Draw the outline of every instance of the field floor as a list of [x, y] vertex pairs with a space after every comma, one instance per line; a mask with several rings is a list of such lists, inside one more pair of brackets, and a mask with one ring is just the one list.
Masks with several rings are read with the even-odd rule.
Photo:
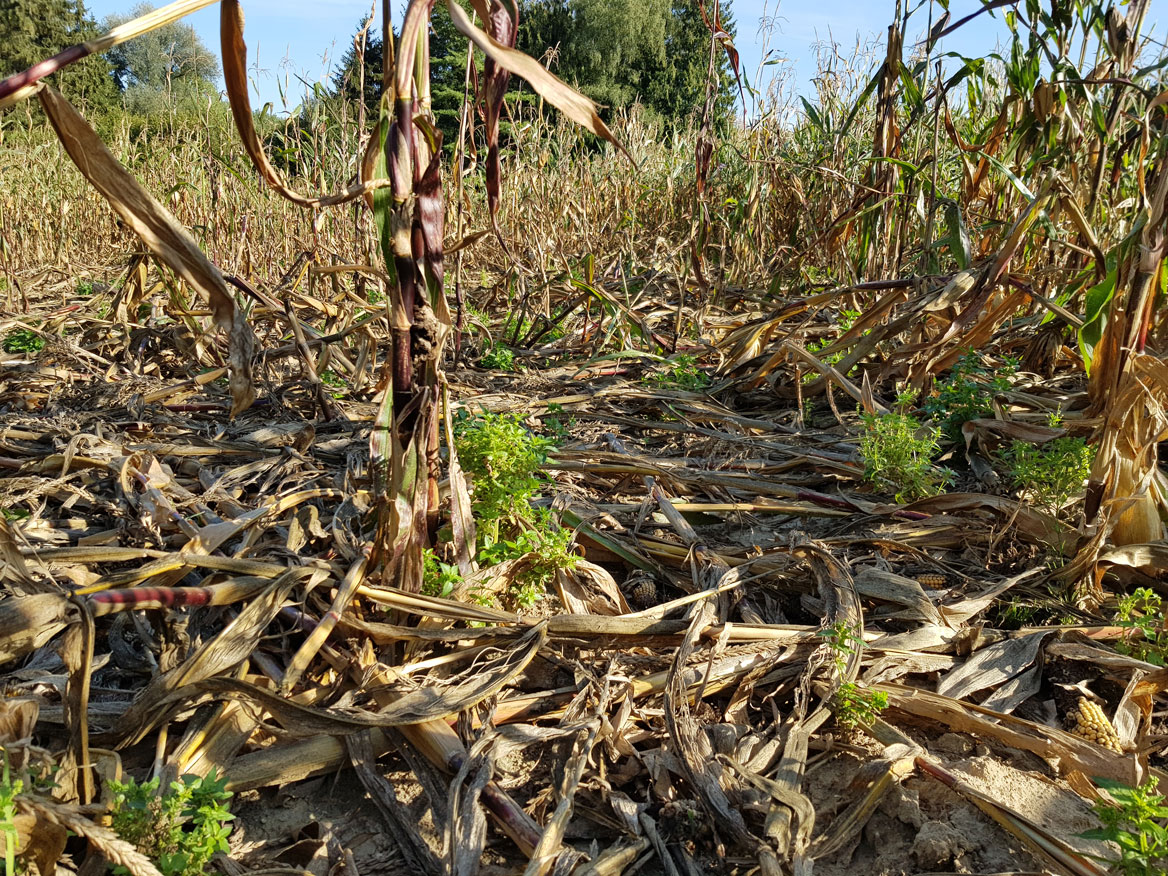
[[[1100, 825], [1090, 806], [1088, 776], [1134, 785], [1163, 767], [1164, 715], [1151, 706], [1165, 671], [1116, 645], [1131, 631], [1053, 572], [1080, 538], [1077, 523], [1026, 500], [1002, 468], [1001, 446], [1088, 433], [1084, 376], [1061, 341], [1035, 346], [1033, 326], [999, 331], [993, 348], [1022, 360], [942, 459], [951, 472], [945, 493], [895, 502], [901, 485], [865, 478], [860, 410], [887, 411], [876, 364], [912, 338], [884, 331], [906, 312], [945, 315], [945, 282], [904, 292], [887, 320], [855, 328], [870, 344], [864, 372], [794, 352], [843, 338], [835, 303], [758, 305], [730, 293], [704, 311], [702, 337], [678, 339], [673, 365], [600, 344], [595, 314], [574, 314], [561, 338], [511, 343], [512, 371], [482, 367], [483, 332], [468, 332], [461, 362], [446, 361], [452, 427], [487, 412], [508, 414], [551, 443], [534, 502], [573, 534], [573, 555], [538, 598], [515, 596], [528, 556], [508, 559], [434, 595], [404, 594], [366, 571], [376, 520], [369, 458], [387, 324], [372, 306], [366, 324], [328, 322], [330, 303], [286, 292], [287, 312], [255, 304], [257, 403], [231, 420], [221, 336], [203, 333], [206, 315], [179, 312], [157, 286], [127, 303], [114, 269], [80, 296], [73, 281], [42, 277], [23, 286], [31, 306], [0, 313], [0, 335], [42, 339], [0, 356], [0, 580], [11, 595], [0, 602], [7, 711], [30, 710], [40, 747], [21, 756], [51, 759], [83, 797], [86, 771], [73, 768], [82, 751], [100, 774], [222, 775], [235, 795], [230, 852], [217, 858], [223, 872], [384, 874], [434, 872], [521, 872], [535, 845], [559, 873], [812, 872], [817, 874], [1104, 873], [1114, 849], [1079, 835]], [[1081, 702], [1096, 702], [1112, 724], [1091, 740], [1074, 731]], [[674, 311], [648, 307], [626, 323], [670, 339]], [[1105, 564], [1138, 585], [1140, 561], [1117, 552]], [[70, 838], [62, 865], [82, 866], [86, 845]], [[288, 312], [309, 332], [296, 344]], [[467, 486], [443, 481], [443, 497]]]

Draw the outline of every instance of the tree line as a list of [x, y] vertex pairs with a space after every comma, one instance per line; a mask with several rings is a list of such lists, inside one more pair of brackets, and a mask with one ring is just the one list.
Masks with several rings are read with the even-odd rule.
[[[613, 112], [637, 102], [666, 129], [684, 124], [704, 100], [711, 37], [698, 0], [519, 0], [519, 47]], [[56, 74], [55, 85], [91, 114], [128, 113], [145, 117], [197, 107], [218, 98], [221, 73], [218, 59], [190, 25], [177, 21], [118, 46], [102, 57], [91, 57]], [[0, 0], [0, 77], [14, 73], [77, 42], [89, 39], [152, 8], [147, 2], [97, 23], [80, 0]], [[434, 15], [431, 45], [433, 112], [448, 144], [456, 138], [467, 66], [467, 43], [446, 14]], [[355, 101], [363, 95], [368, 117], [376, 118], [381, 89], [382, 35], [370, 29], [361, 54], [353, 41], [335, 69], [328, 90], [306, 100]], [[724, 119], [732, 109], [735, 89], [723, 52], [718, 52], [719, 112]], [[531, 99], [519, 82], [514, 82], [512, 103]], [[733, 32], [728, 0], [721, 0], [723, 25]]]

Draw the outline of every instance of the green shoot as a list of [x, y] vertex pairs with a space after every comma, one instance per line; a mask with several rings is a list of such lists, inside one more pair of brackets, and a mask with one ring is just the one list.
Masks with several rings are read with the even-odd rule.
[[1133, 788], [1116, 781], [1098, 778], [1094, 781], [1109, 793], [1115, 804], [1099, 801], [1094, 804], [1094, 811], [1104, 826], [1081, 834], [1083, 838], [1106, 841], [1119, 847], [1120, 859], [1112, 863], [1112, 871], [1123, 876], [1160, 876], [1168, 871], [1168, 829], [1165, 824], [1168, 814], [1164, 796], [1155, 792], [1159, 780], [1153, 777], [1139, 787]]
[[[159, 795], [159, 779], [141, 783], [133, 779], [124, 782], [110, 781], [114, 797], [111, 825], [117, 834], [155, 861], [164, 876], [201, 876], [215, 852], [228, 852], [227, 838], [232, 830], [227, 823], [234, 818], [226, 805], [233, 794], [225, 790], [226, 780], [211, 774], [204, 778], [188, 775], [172, 783], [166, 792]], [[129, 871], [115, 866], [114, 873], [123, 876]]]

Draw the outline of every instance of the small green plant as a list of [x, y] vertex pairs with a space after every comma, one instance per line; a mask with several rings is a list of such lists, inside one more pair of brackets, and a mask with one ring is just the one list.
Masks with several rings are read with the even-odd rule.
[[[819, 340], [807, 343], [806, 349], [809, 353], [816, 354], [818, 359], [825, 365], [834, 365], [838, 363], [843, 359], [845, 354], [842, 351], [825, 355], [817, 355], [824, 349], [834, 343], [834, 339], [823, 338]], [[802, 380], [804, 384], [810, 383], [820, 376], [819, 372], [812, 370], [802, 376]]]
[[1109, 793], [1115, 804], [1097, 801], [1092, 808], [1104, 826], [1081, 834], [1084, 838], [1114, 843], [1120, 850], [1119, 861], [1108, 861], [1113, 872], [1122, 876], [1161, 876], [1168, 871], [1168, 829], [1165, 825], [1168, 814], [1164, 796], [1155, 792], [1159, 779], [1152, 777], [1138, 787], [1133, 788], [1113, 780], [1096, 778], [1094, 782]]
[[[846, 680], [841, 683], [834, 696], [833, 705], [836, 724], [846, 732], [853, 732], [862, 725], [870, 725], [888, 704], [888, 696], [885, 692], [867, 690], [855, 682]], [[846, 672], [849, 659], [862, 644], [862, 640], [853, 628], [844, 621], [840, 621], [819, 631], [818, 635], [824, 639], [830, 650], [832, 663], [837, 675], [842, 678]]]
[[[131, 778], [125, 782], [110, 781], [109, 785], [114, 797], [111, 825], [114, 831], [156, 862], [164, 876], [201, 876], [214, 853], [228, 851], [227, 839], [231, 830], [228, 824], [234, 817], [226, 806], [233, 794], [225, 790], [226, 779], [217, 778], [213, 772], [206, 777], [188, 775], [172, 783], [166, 793], [158, 794], [159, 779], [141, 783]], [[113, 871], [121, 876], [129, 871], [116, 866]]]
[[479, 361], [481, 367], [500, 371], [511, 372], [515, 370], [514, 353], [507, 347], [497, 343], [491, 345], [484, 353]]
[[682, 354], [664, 363], [660, 370], [644, 378], [645, 383], [663, 388], [691, 391], [700, 391], [709, 386], [710, 380], [709, 376], [699, 369], [696, 358], [692, 355]]
[[475, 513], [486, 521], [497, 521], [503, 518], [526, 518], [531, 515], [530, 502], [536, 496], [542, 482], [538, 472], [556, 445], [553, 440], [531, 433], [522, 423], [518, 415], [483, 413], [476, 416], [460, 415], [454, 427], [456, 449], [462, 466], [473, 479]]
[[841, 332], [847, 332], [853, 327], [858, 319], [862, 315], [860, 311], [844, 309], [840, 311], [837, 323]]
[[1061, 437], [1040, 446], [1017, 440], [1002, 454], [1016, 487], [1028, 494], [1045, 510], [1055, 517], [1083, 488], [1084, 482], [1089, 475], [1094, 458], [1094, 448], [1088, 447], [1083, 438]]
[[319, 373], [320, 381], [327, 386], [335, 388], [342, 388], [346, 386], [345, 380], [331, 370], [327, 369]]
[[1159, 666], [1168, 665], [1168, 623], [1164, 615], [1162, 598], [1149, 588], [1137, 588], [1133, 593], [1120, 599], [1115, 617], [1117, 626], [1130, 630], [1117, 645], [1118, 651]]
[[0, 749], [3, 758], [2, 775], [0, 779], [0, 831], [3, 835], [4, 845], [5, 876], [14, 876], [17, 870], [15, 856], [18, 838], [15, 820], [17, 814], [16, 797], [23, 792], [23, 783], [21, 779], [11, 777], [8, 751]]
[[543, 426], [550, 438], [558, 444], [562, 443], [571, 437], [570, 429], [575, 425], [575, 419], [570, 417], [564, 419], [565, 410], [563, 406], [554, 402], [548, 404], [548, 416], [543, 419]]
[[45, 345], [45, 340], [36, 332], [30, 329], [16, 328], [8, 332], [3, 341], [2, 348], [4, 352], [13, 354], [26, 353], [35, 353], [41, 351]]
[[967, 421], [983, 417], [993, 412], [992, 401], [995, 394], [1009, 389], [1011, 384], [1007, 378], [1017, 370], [1017, 361], [1007, 357], [1000, 368], [991, 372], [984, 367], [976, 353], [970, 349], [959, 359], [947, 380], [937, 384], [936, 395], [926, 400], [923, 409], [933, 419], [940, 422], [943, 435], [950, 441], [962, 442], [961, 428]]
[[438, 558], [432, 549], [426, 548], [424, 552], [424, 570], [422, 592], [426, 595], [445, 598], [450, 596], [454, 589], [462, 580], [457, 566], [443, 563]]
[[512, 537], [491, 541], [489, 535], [480, 550], [479, 557], [487, 566], [529, 555], [533, 563], [524, 573], [517, 577], [510, 594], [521, 608], [530, 608], [541, 598], [547, 587], [554, 579], [557, 570], [573, 568], [578, 559], [571, 551], [573, 540], [571, 531], [557, 527], [548, 509], [537, 509], [533, 514], [529, 528], [524, 528]]
[[948, 480], [948, 474], [932, 465], [932, 458], [939, 450], [939, 431], [935, 428], [922, 425], [917, 419], [906, 412], [913, 399], [913, 393], [902, 393], [898, 399], [897, 410], [884, 414], [862, 414], [861, 419], [864, 427], [860, 435], [860, 453], [865, 463], [865, 480], [878, 487], [890, 486], [894, 489], [897, 503], [940, 494]]
[[94, 290], [94, 286], [92, 280], [88, 279], [79, 279], [75, 288], [75, 292], [78, 296], [87, 298], [92, 297]]
[[528, 555], [532, 564], [516, 580], [509, 595], [518, 606], [528, 608], [541, 598], [557, 569], [570, 568], [577, 560], [571, 552], [572, 532], [557, 527], [549, 510], [531, 506], [544, 482], [540, 469], [556, 445], [555, 440], [530, 433], [516, 415], [484, 413], [474, 417], [463, 415], [455, 423], [455, 444], [459, 459], [472, 480], [472, 502], [478, 530], [478, 558], [485, 567]]

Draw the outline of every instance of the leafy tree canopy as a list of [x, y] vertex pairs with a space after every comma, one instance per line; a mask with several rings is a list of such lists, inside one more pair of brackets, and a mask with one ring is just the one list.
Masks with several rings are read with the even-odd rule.
[[[205, 98], [216, 94], [221, 72], [219, 59], [202, 41], [191, 25], [175, 21], [114, 47], [107, 54], [116, 81], [123, 94], [127, 108], [132, 111], [148, 113], [189, 102], [195, 98]], [[109, 29], [152, 11], [154, 7], [148, 3], [139, 3], [126, 14], [108, 16], [103, 23]]]
[[[594, 100], [613, 108], [625, 108], [637, 100], [669, 126], [684, 124], [689, 115], [704, 102], [711, 36], [702, 16], [698, 0], [526, 0], [521, 14], [519, 48], [533, 56], [546, 58], [560, 77], [577, 85]], [[732, 110], [735, 88], [724, 53], [719, 49], [716, 57], [719, 114], [724, 117]], [[722, 0], [721, 21], [731, 35], [735, 32], [729, 0]], [[707, 2], [708, 14], [712, 14], [713, 2]]]
[[[518, 48], [550, 65], [554, 72], [609, 108], [624, 108], [638, 100], [668, 126], [683, 125], [704, 100], [710, 48], [710, 33], [703, 20], [698, 0], [521, 0]], [[448, 147], [456, 139], [466, 71], [467, 41], [440, 8], [432, 17], [431, 50], [432, 109]], [[364, 41], [363, 90], [368, 118], [376, 117], [381, 92], [382, 46], [380, 33], [371, 27]], [[355, 103], [360, 93], [360, 57], [355, 44], [351, 44], [333, 76], [333, 94]], [[719, 80], [717, 109], [723, 119], [731, 113], [736, 89], [724, 54], [719, 48], [716, 61]], [[721, 3], [722, 23], [733, 33], [729, 0]], [[481, 72], [481, 54], [475, 58]]]

